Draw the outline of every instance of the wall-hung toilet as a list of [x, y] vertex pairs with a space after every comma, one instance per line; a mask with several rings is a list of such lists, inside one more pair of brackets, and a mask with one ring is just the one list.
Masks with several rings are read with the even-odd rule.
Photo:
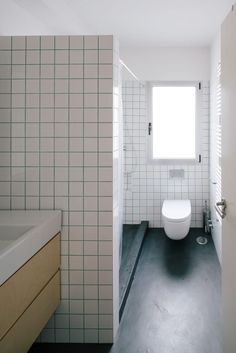
[[191, 220], [191, 205], [190, 200], [164, 200], [162, 208], [162, 217], [164, 229], [166, 234], [170, 239], [177, 240], [182, 239], [188, 234], [190, 226]]

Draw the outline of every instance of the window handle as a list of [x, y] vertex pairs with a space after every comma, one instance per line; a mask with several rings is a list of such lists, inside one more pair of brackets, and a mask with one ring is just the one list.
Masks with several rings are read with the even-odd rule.
[[152, 127], [152, 123], [149, 122], [148, 127], [148, 135], [151, 135]]

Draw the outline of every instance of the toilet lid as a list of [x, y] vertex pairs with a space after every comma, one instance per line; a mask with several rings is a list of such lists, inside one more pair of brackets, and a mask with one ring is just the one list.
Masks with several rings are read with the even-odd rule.
[[169, 222], [173, 221], [174, 222], [181, 222], [185, 220], [191, 215], [191, 205], [190, 200], [164, 200], [162, 210], [162, 215], [167, 218]]

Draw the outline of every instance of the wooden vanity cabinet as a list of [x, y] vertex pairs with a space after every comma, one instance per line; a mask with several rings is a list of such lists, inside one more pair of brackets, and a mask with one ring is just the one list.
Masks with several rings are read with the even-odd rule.
[[26, 353], [37, 337], [59, 304], [60, 300], [60, 233], [53, 238], [16, 272], [6, 281], [0, 287], [0, 353]]

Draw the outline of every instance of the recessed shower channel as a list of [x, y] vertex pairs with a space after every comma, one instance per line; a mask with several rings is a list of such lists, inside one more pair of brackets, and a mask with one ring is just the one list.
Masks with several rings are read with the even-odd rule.
[[[120, 269], [120, 307], [119, 314], [121, 319], [124, 309], [129, 293], [138, 263], [141, 253], [147, 228], [148, 228], [148, 221], [142, 221], [140, 225], [137, 227], [135, 232], [130, 231], [130, 226], [125, 226], [126, 230], [123, 234], [123, 251]], [[131, 236], [133, 239], [130, 244], [130, 240], [127, 239]]]
[[206, 245], [208, 243], [208, 239], [207, 238], [203, 236], [200, 236], [196, 238], [196, 242], [200, 245]]

